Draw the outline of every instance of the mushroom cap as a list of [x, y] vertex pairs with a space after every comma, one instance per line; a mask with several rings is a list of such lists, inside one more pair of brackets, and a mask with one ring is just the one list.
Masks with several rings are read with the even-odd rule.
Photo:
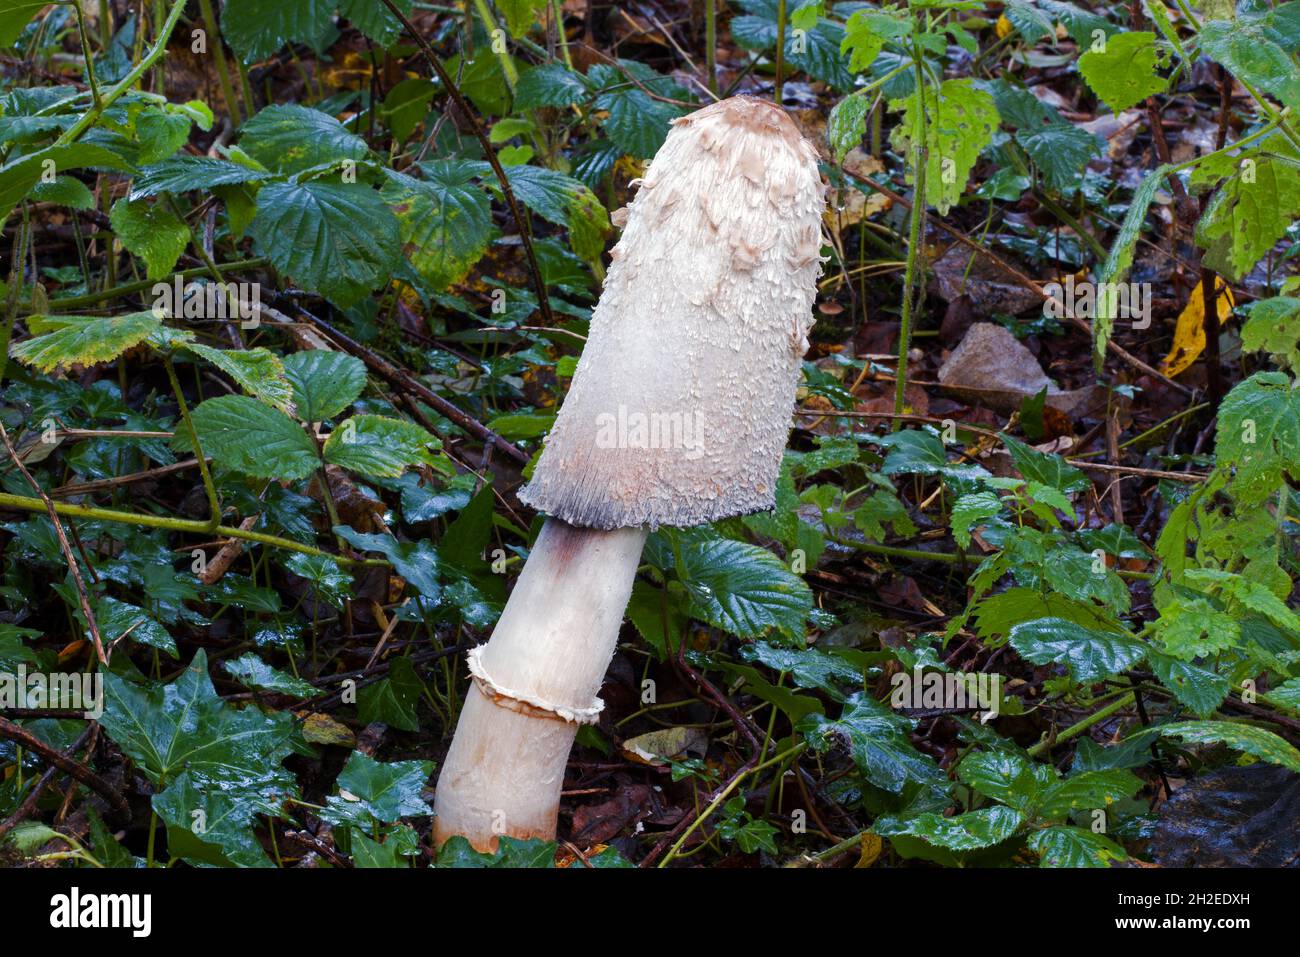
[[637, 526], [692, 526], [773, 507], [777, 476], [788, 435], [821, 263], [821, 218], [826, 198], [815, 151], [782, 109], [765, 101], [738, 95], [678, 119], [647, 170], [627, 215], [570, 389], [521, 500], [570, 524], [601, 529]]

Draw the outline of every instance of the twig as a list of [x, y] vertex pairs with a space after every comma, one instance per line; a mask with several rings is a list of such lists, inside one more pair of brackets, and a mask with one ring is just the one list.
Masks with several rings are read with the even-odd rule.
[[107, 800], [115, 814], [125, 819], [130, 819], [130, 808], [124, 796], [101, 777], [87, 767], [61, 753], [23, 728], [4, 717], [0, 717], [0, 736], [17, 743], [35, 753], [79, 782], [95, 790]]

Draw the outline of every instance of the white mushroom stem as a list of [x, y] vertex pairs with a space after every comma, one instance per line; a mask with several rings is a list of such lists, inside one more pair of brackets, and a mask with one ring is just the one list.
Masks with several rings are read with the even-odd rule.
[[493, 850], [500, 836], [554, 839], [559, 798], [568, 757], [579, 726], [596, 720], [603, 703], [596, 697], [613, 654], [647, 533], [643, 527], [606, 531], [574, 527], [556, 519], [547, 519], [488, 644], [472, 650], [469, 664], [474, 677], [438, 782], [435, 805], [435, 843], [439, 845], [454, 834], [464, 835], [477, 850]]

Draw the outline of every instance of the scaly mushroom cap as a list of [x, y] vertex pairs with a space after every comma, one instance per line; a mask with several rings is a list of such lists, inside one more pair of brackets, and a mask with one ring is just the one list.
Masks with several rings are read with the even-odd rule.
[[815, 151], [780, 107], [743, 95], [718, 102], [678, 120], [649, 167], [628, 213], [572, 384], [529, 485], [519, 493], [525, 503], [574, 525], [604, 529], [648, 525], [690, 526], [773, 507], [776, 480], [791, 421], [801, 359], [807, 348], [816, 280], [821, 272], [821, 217], [825, 200]]

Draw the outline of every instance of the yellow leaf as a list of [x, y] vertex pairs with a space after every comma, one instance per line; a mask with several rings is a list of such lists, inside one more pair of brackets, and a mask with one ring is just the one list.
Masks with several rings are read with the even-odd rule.
[[[1198, 282], [1186, 306], [1178, 318], [1172, 348], [1161, 364], [1160, 371], [1169, 376], [1175, 376], [1191, 366], [1205, 349], [1204, 320], [1204, 300], [1202, 283]], [[1216, 307], [1220, 323], [1224, 323], [1231, 315], [1235, 303], [1231, 291], [1221, 279], [1217, 279], [1216, 288], [1220, 294], [1216, 300]]]
[[1005, 15], [1001, 15], [996, 22], [995, 27], [996, 34], [999, 39], [1007, 37], [1014, 30], [1014, 26]]
[[333, 745], [349, 748], [355, 746], [355, 736], [348, 727], [327, 715], [319, 713], [306, 714], [302, 729], [304, 737], [308, 742], [325, 745]]
[[861, 836], [861, 851], [859, 860], [855, 863], [854, 868], [869, 868], [878, 859], [883, 849], [883, 839], [876, 835], [864, 832]]

